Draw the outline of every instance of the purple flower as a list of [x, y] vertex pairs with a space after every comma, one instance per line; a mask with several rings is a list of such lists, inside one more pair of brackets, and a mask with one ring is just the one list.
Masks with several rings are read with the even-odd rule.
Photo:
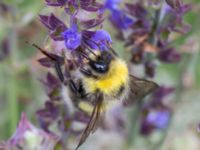
[[149, 100], [148, 107], [149, 107], [148, 109], [160, 107], [165, 106], [164, 102], [166, 97], [170, 95], [171, 94], [173, 94], [174, 90], [174, 88], [172, 87], [160, 86], [152, 95], [150, 102]]
[[7, 147], [9, 147], [9, 149], [19, 149], [16, 147], [21, 147], [21, 149], [33, 150], [34, 149], [46, 149], [53, 150], [55, 146], [59, 140], [59, 138], [54, 135], [47, 133], [42, 130], [37, 128], [28, 121], [25, 114], [22, 114], [21, 119], [16, 130], [16, 131], [12, 137], [6, 143]]
[[184, 4], [182, 0], [166, 0], [166, 3], [171, 7], [178, 13], [182, 14], [182, 15], [191, 9], [191, 5], [189, 4]]
[[181, 55], [173, 48], [166, 48], [168, 49], [164, 49], [160, 51], [159, 50], [158, 58], [162, 61], [168, 63], [175, 63], [179, 61], [180, 61], [181, 57]]
[[157, 98], [155, 99], [159, 98], [157, 99], [162, 99], [170, 94], [172, 94], [174, 92], [174, 88], [172, 87], [160, 86], [159, 89], [156, 90], [153, 94], [154, 99]]
[[174, 89], [170, 87], [166, 87], [162, 86], [154, 92], [151, 96], [149, 101], [145, 103], [144, 103], [141, 114], [142, 114], [140, 132], [144, 135], [148, 135], [152, 133], [155, 129], [163, 129], [167, 127], [171, 117], [172, 110], [164, 103], [165, 97], [166, 97], [174, 91]]
[[136, 19], [132, 18], [122, 11], [120, 10], [113, 10], [111, 15], [110, 18], [111, 22], [118, 28], [121, 29], [126, 29], [130, 27], [130, 26], [134, 24], [135, 20]]
[[78, 33], [78, 29], [76, 25], [73, 25], [72, 27], [66, 30], [62, 33], [63, 37], [64, 38], [66, 47], [70, 50], [74, 50], [76, 49], [81, 45], [82, 35], [79, 31]]
[[112, 40], [109, 33], [107, 31], [103, 30], [97, 30], [90, 39], [90, 40], [87, 41], [89, 46], [93, 49], [108, 50], [109, 43], [110, 45], [112, 42]]
[[148, 9], [145, 8], [142, 4], [138, 2], [138, 3], [131, 4], [129, 3], [125, 4], [127, 12], [132, 16], [133, 16], [139, 19], [140, 20], [144, 20], [148, 18], [146, 18], [148, 14], [149, 14]]
[[65, 26], [65, 24], [52, 13], [50, 13], [52, 14], [48, 16], [44, 15], [39, 15], [40, 19], [40, 20], [48, 29], [53, 31], [54, 30], [60, 26], [66, 27]]
[[163, 106], [158, 109], [156, 108], [152, 108], [143, 112], [144, 114], [143, 119], [142, 117], [140, 131], [142, 135], [148, 135], [152, 133], [155, 129], [165, 129], [168, 125], [170, 120], [171, 114], [170, 109], [169, 109], [166, 107]]
[[62, 32], [67, 28], [63, 22], [52, 13], [49, 16], [43, 15], [38, 16], [40, 17], [40, 21], [44, 24], [45, 27], [49, 29], [51, 38], [56, 41], [62, 41], [63, 39], [63, 37], [61, 35]]
[[161, 13], [161, 17], [160, 20], [162, 20], [164, 16], [162, 15], [164, 15], [168, 16], [168, 20], [167, 23], [169, 24], [165, 25], [172, 31], [182, 33], [186, 33], [190, 30], [191, 26], [183, 22], [183, 18], [184, 14], [191, 10], [191, 5], [189, 4], [185, 4], [181, 1], [183, 0], [166, 0], [166, 2], [163, 6]]
[[80, 5], [81, 9], [91, 12], [96, 12], [102, 9], [103, 5], [95, 0], [80, 0]]
[[150, 111], [147, 116], [146, 118], [147, 122], [151, 124], [155, 127], [159, 129], [163, 129], [167, 127], [169, 120], [170, 116], [170, 112], [166, 110], [162, 110], [158, 111]]
[[155, 67], [156, 67], [155, 63], [151, 61], [147, 61], [146, 63], [145, 61], [145, 71], [146, 75], [150, 76], [149, 77], [153, 78], [155, 74]]
[[121, 0], [106, 0], [105, 4], [105, 8], [110, 9], [108, 10], [113, 10], [118, 9], [118, 5], [120, 4]]
[[9, 42], [10, 42], [8, 38], [6, 37], [5, 37], [0, 44], [0, 61], [1, 61], [8, 57], [10, 53], [10, 47]]
[[166, 3], [164, 3], [160, 11], [160, 16], [159, 20], [162, 21], [164, 17], [172, 11], [172, 8]]
[[45, 0], [47, 5], [52, 6], [56, 6], [60, 7], [65, 5], [67, 1], [68, 0], [55, 0], [57, 1], [53, 0]]

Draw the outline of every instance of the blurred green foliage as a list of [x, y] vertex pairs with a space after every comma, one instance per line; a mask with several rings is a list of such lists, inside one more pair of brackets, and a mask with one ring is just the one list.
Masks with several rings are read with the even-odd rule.
[[38, 103], [41, 94], [40, 89], [42, 88], [40, 84], [37, 79], [38, 78], [34, 72], [35, 68], [32, 63], [36, 60], [30, 60], [34, 57], [36, 50], [26, 43], [26, 41], [36, 42], [40, 42], [43, 38], [45, 36], [45, 32], [41, 32], [43, 30], [40, 25], [36, 19], [43, 6], [42, 2], [36, 2], [33, 0], [28, 1], [24, 0], [20, 1], [11, 0], [7, 1], [0, 2], [0, 9], [1, 13], [0, 18], [0, 35], [1, 51], [5, 51], [6, 54], [1, 53], [3, 56], [0, 65], [0, 84], [0, 103], [2, 117], [0, 119], [1, 120], [0, 129], [1, 134], [0, 137], [4, 139], [9, 137], [15, 129], [19, 118], [21, 111], [31, 110], [29, 111], [32, 115], [36, 110], [30, 107]]

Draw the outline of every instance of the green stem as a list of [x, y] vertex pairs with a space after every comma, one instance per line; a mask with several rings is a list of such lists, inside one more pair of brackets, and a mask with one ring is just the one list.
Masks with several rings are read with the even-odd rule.
[[140, 112], [143, 102], [143, 100], [139, 101], [136, 105], [135, 103], [134, 109], [131, 110], [130, 115], [130, 125], [128, 138], [126, 144], [126, 148], [129, 149], [134, 145], [135, 139], [137, 137], [139, 130], [139, 118]]
[[19, 117], [18, 118], [19, 110], [18, 98], [17, 89], [17, 75], [15, 71], [16, 70], [15, 67], [17, 63], [18, 50], [17, 45], [17, 29], [13, 27], [11, 30], [9, 39], [10, 43], [10, 52], [11, 50], [10, 57], [10, 68], [8, 68], [9, 77], [9, 81], [7, 85], [7, 92], [9, 115], [10, 125], [9, 134], [12, 134], [16, 127]]
[[18, 106], [16, 86], [16, 82], [15, 75], [10, 75], [9, 77], [9, 81], [7, 85], [7, 95], [9, 111], [8, 110], [9, 114], [9, 119], [10, 123], [8, 124], [10, 124], [9, 135], [11, 135], [15, 130], [18, 120]]

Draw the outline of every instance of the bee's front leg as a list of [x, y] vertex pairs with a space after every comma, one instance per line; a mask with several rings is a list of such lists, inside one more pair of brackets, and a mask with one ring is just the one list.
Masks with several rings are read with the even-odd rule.
[[96, 79], [99, 78], [97, 76], [93, 74], [91, 70], [83, 68], [80, 68], [80, 72], [84, 75], [88, 77], [92, 77]]
[[62, 83], [64, 83], [64, 76], [62, 72], [62, 70], [60, 66], [59, 62], [55, 62], [55, 68], [57, 75]]
[[[65, 80], [61, 67], [59, 63], [60, 62], [55, 62], [55, 69], [58, 76], [60, 80], [64, 85], [68, 85], [70, 89], [74, 94], [80, 98], [84, 98], [88, 95], [86, 94], [81, 82], [80, 81], [78, 82], [74, 82], [74, 80], [69, 76], [67, 80]], [[94, 76], [91, 72], [85, 69], [82, 69], [81, 72], [86, 75], [89, 76]]]
[[77, 95], [79, 94], [79, 89], [73, 80], [69, 77], [69, 79], [67, 80], [65, 80], [61, 67], [59, 63], [60, 62], [55, 62], [55, 68], [57, 75], [62, 83], [65, 85], [69, 85], [70, 88], [73, 93]]
[[68, 83], [69, 86], [72, 92], [77, 95], [80, 95], [80, 91], [79, 88], [76, 84], [71, 78]]

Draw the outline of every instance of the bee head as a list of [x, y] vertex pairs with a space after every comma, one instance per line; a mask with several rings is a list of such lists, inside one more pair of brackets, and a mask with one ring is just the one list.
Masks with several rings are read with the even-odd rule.
[[[108, 73], [110, 66], [111, 62], [114, 58], [114, 56], [108, 51], [94, 51], [94, 53], [90, 54], [88, 60], [87, 58], [87, 62], [82, 70], [82, 73], [87, 76], [91, 76], [92, 78], [92, 76], [96, 78], [101, 77], [107, 73]], [[84, 68], [84, 73], [83, 71]]]
[[106, 73], [108, 71], [110, 63], [113, 58], [113, 56], [107, 51], [102, 51], [104, 52], [100, 52], [97, 54], [96, 55], [94, 58], [89, 61], [89, 65], [91, 69], [95, 71], [97, 73]]

